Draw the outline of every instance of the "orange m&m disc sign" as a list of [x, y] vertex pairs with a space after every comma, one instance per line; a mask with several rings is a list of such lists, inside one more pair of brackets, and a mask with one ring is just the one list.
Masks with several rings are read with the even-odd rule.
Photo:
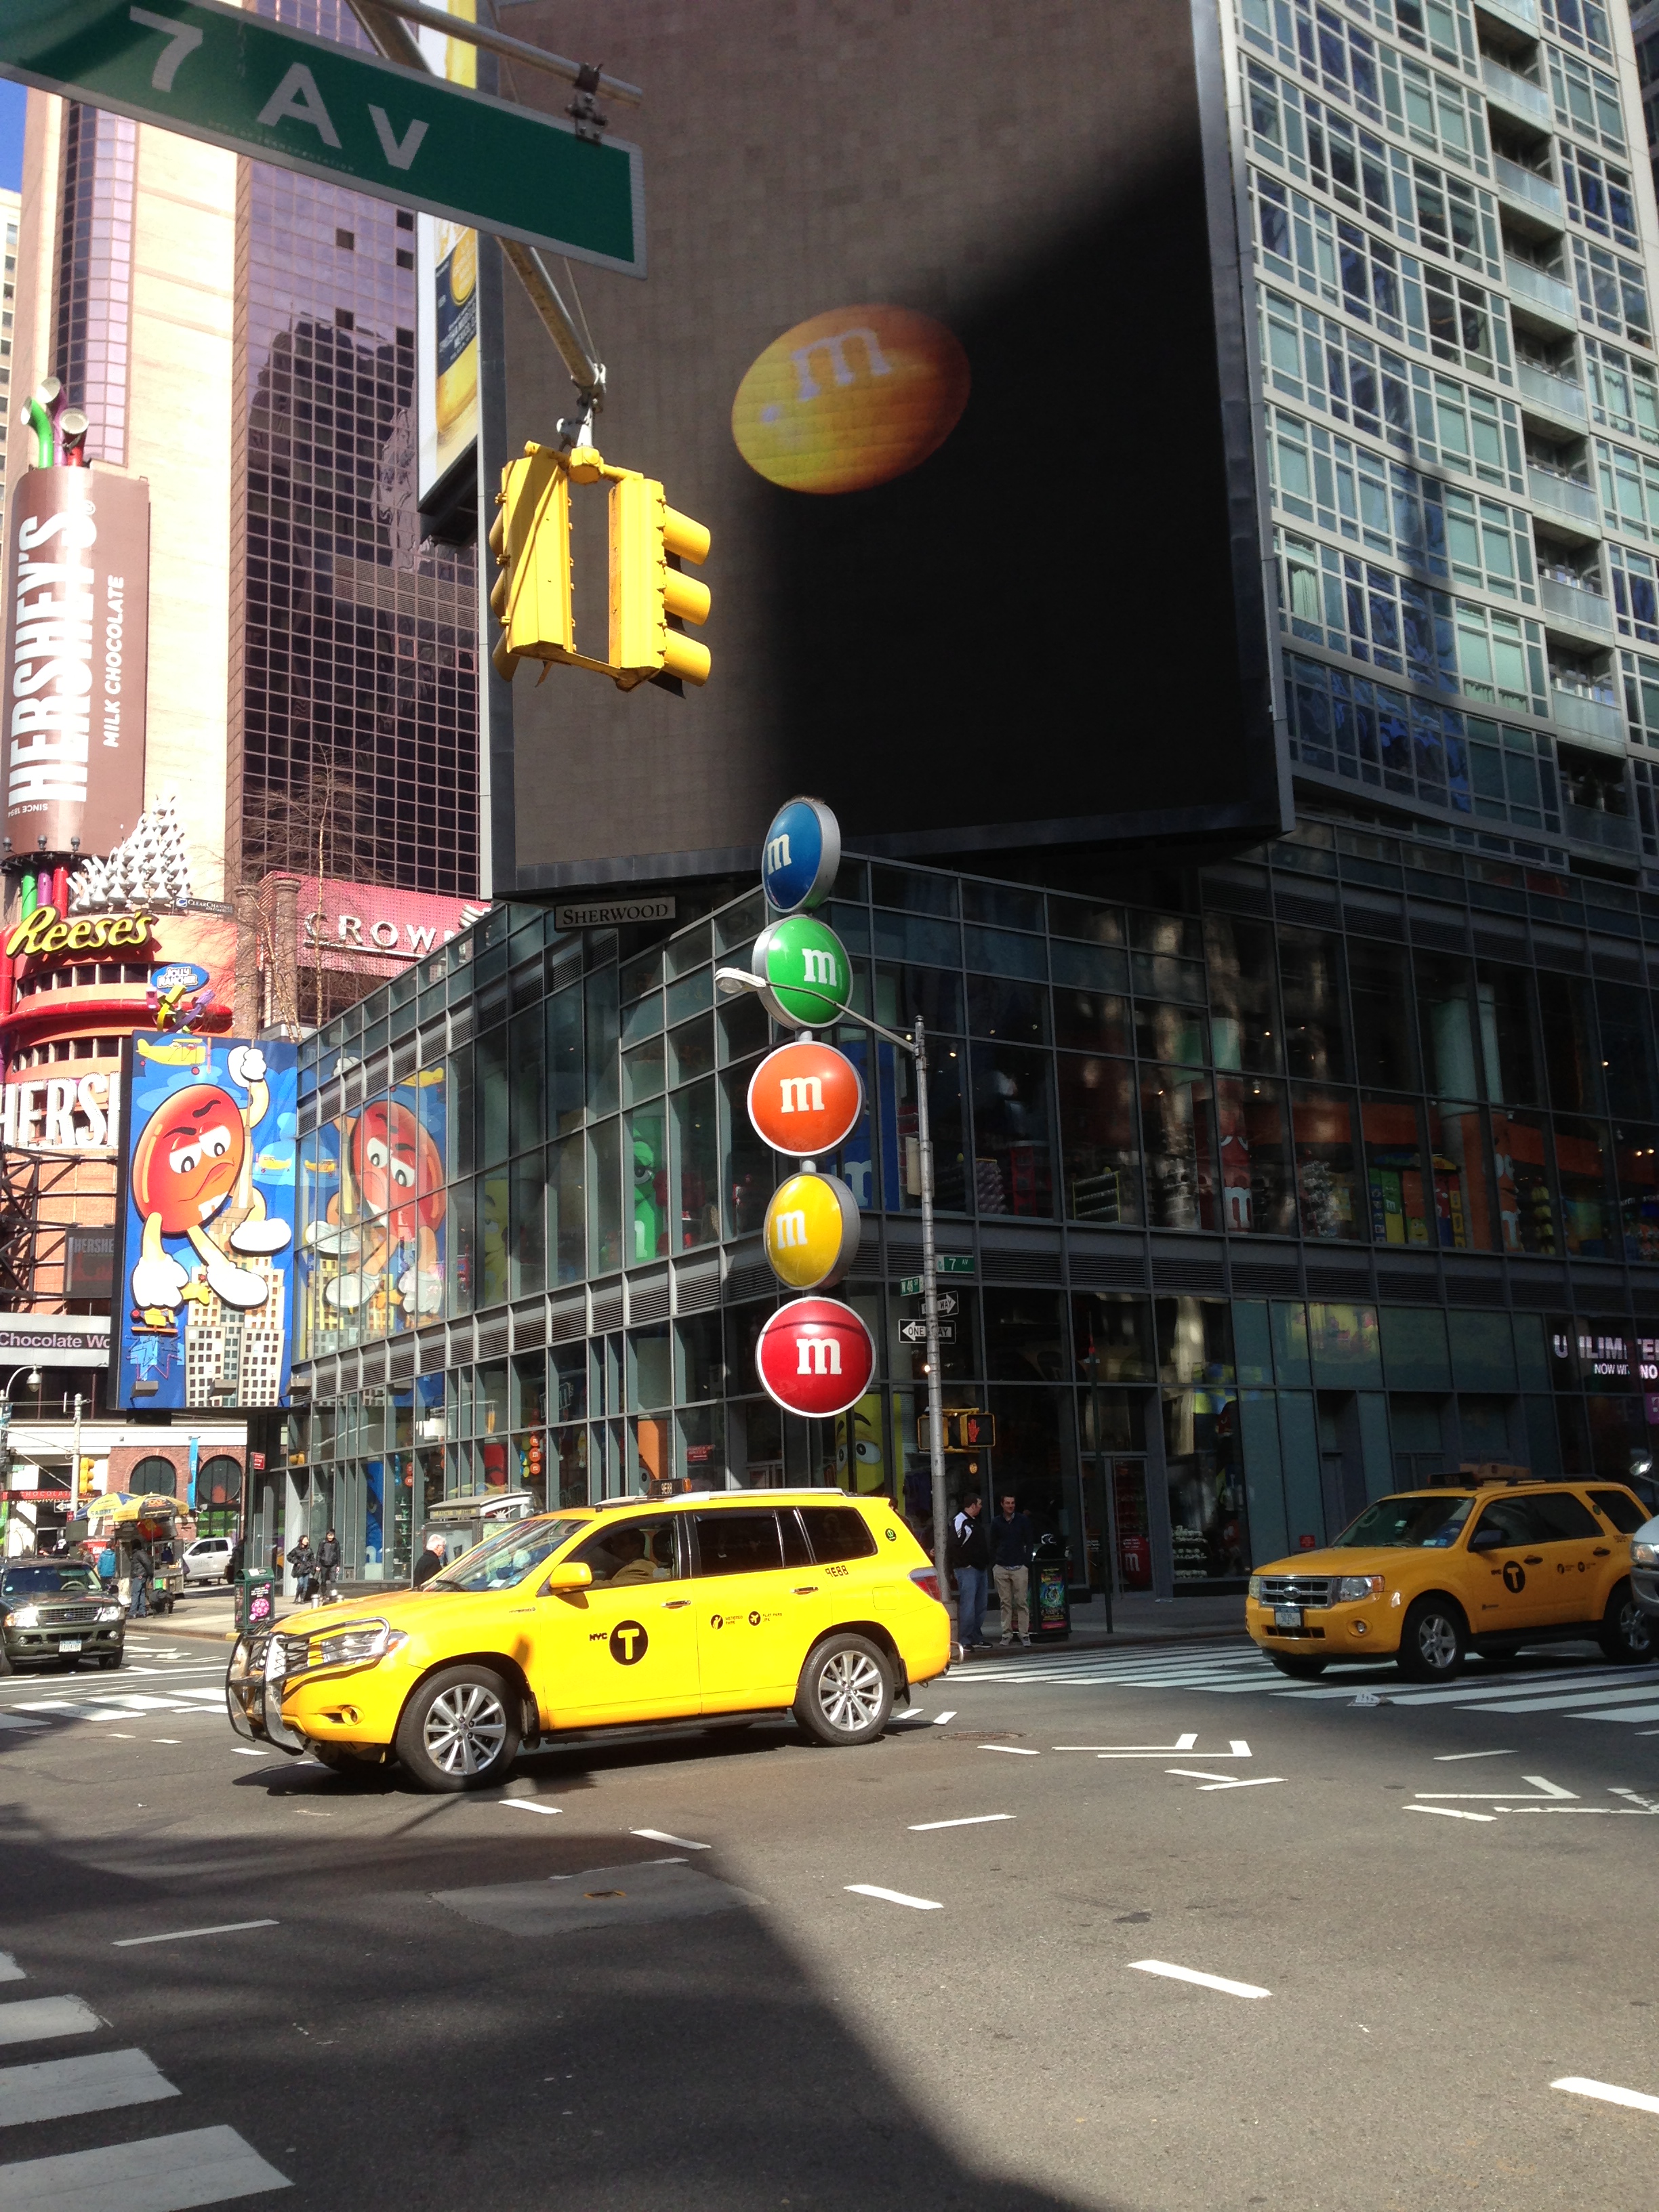
[[770, 1148], [800, 1158], [830, 1155], [856, 1126], [863, 1113], [864, 1092], [860, 1072], [845, 1055], [832, 1047], [815, 1042], [795, 1042], [774, 1050], [757, 1066], [748, 1089], [748, 1111], [752, 1126]]

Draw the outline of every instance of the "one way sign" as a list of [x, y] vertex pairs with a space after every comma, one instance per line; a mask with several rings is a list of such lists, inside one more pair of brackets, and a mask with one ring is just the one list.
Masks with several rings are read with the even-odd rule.
[[[907, 1344], [921, 1345], [927, 1342], [927, 1325], [923, 1320], [911, 1320], [902, 1323], [899, 1329], [900, 1340]], [[941, 1321], [939, 1327], [939, 1340], [941, 1345], [953, 1345], [956, 1341], [956, 1328], [954, 1322]]]

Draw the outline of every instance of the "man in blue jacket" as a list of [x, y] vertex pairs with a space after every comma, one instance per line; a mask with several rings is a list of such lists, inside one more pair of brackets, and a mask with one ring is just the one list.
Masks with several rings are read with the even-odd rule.
[[990, 1529], [993, 1576], [1001, 1609], [1002, 1645], [1030, 1645], [1029, 1572], [1035, 1546], [1035, 1532], [1029, 1516], [1017, 1509], [1017, 1500], [1011, 1492], [1001, 1497], [999, 1511]]

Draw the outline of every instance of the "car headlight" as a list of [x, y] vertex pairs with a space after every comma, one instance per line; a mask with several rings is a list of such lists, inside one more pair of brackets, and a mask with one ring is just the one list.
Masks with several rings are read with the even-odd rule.
[[17, 1608], [12, 1612], [9, 1617], [13, 1626], [27, 1628], [33, 1628], [39, 1625], [39, 1613], [37, 1606], [30, 1604]]
[[309, 1662], [314, 1666], [330, 1666], [350, 1663], [363, 1664], [374, 1662], [408, 1639], [404, 1632], [392, 1630], [386, 1620], [355, 1624], [313, 1639]]
[[1659, 1567], [1659, 1545], [1637, 1541], [1632, 1541], [1632, 1556], [1633, 1565], [1650, 1568]]
[[106, 1623], [119, 1620], [122, 1617], [122, 1608], [118, 1605], [107, 1605], [100, 1608], [97, 1617], [100, 1621]]
[[1338, 1577], [1332, 1594], [1334, 1602], [1341, 1603], [1359, 1601], [1381, 1595], [1384, 1588], [1384, 1577], [1379, 1575]]
[[1249, 1580], [1248, 1595], [1250, 1601], [1261, 1601], [1262, 1589], [1262, 1577], [1259, 1575], [1251, 1575]]

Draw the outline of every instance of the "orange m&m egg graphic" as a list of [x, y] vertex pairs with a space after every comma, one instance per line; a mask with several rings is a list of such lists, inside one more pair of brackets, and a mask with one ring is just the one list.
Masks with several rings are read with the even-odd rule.
[[966, 354], [951, 331], [931, 317], [902, 307], [863, 305], [833, 310], [799, 324], [772, 342], [751, 365], [739, 386], [732, 408], [732, 432], [738, 451], [757, 472], [783, 489], [833, 495], [871, 488], [913, 470], [945, 441], [966, 407], [971, 380]]

